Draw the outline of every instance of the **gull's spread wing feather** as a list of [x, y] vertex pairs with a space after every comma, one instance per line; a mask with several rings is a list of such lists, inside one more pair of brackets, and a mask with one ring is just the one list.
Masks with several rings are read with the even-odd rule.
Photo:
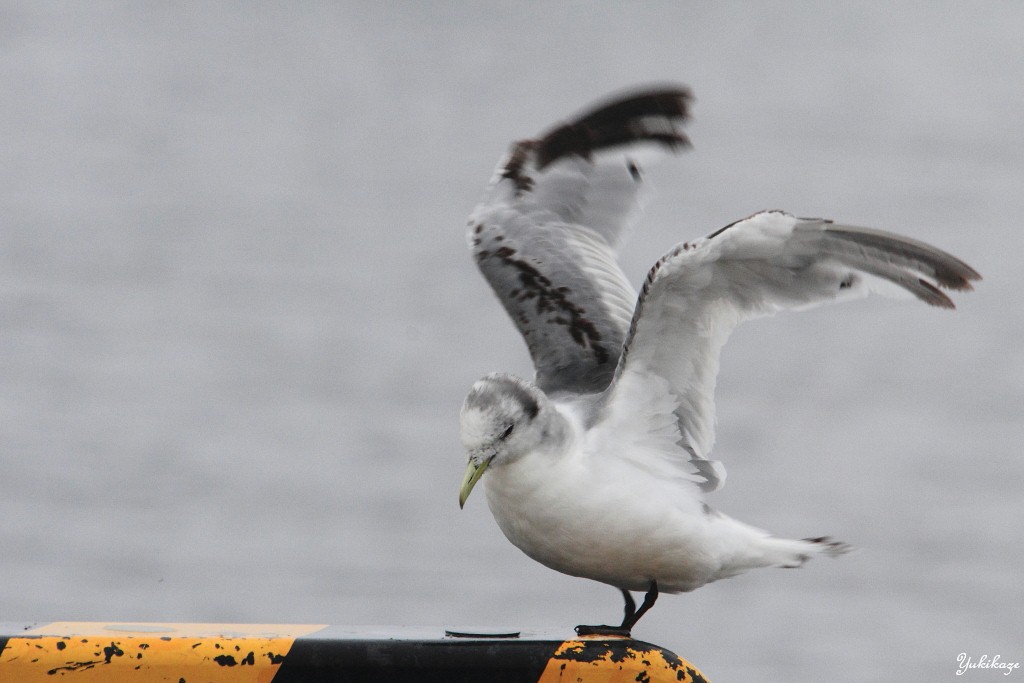
[[688, 144], [679, 128], [688, 116], [689, 92], [679, 86], [644, 90], [620, 97], [553, 128], [538, 138], [516, 142], [505, 160], [500, 164], [486, 196], [469, 219], [468, 240], [479, 267], [527, 343], [536, 371], [536, 384], [546, 392], [594, 393], [606, 389], [614, 374], [631, 321], [636, 295], [617, 263], [615, 251], [641, 208], [642, 172], [632, 154], [642, 142], [674, 149]]
[[739, 221], [693, 243], [679, 245], [655, 263], [644, 284], [614, 379], [604, 397], [603, 417], [609, 424], [652, 423], [671, 410], [674, 424], [659, 427], [673, 444], [665, 450], [666, 457], [693, 474], [695, 469], [705, 490], [717, 488], [724, 479], [724, 469], [708, 459], [714, 439], [714, 390], [721, 348], [738, 322], [782, 310], [803, 308], [867, 295], [886, 280], [931, 305], [953, 309], [953, 303], [941, 289], [966, 290], [981, 276], [962, 261], [930, 245], [886, 232], [836, 224], [826, 220], [798, 218], [772, 210]]

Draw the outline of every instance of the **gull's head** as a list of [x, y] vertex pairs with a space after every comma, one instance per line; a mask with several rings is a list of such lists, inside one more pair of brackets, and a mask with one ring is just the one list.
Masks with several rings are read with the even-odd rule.
[[464, 402], [460, 417], [462, 442], [468, 454], [468, 466], [460, 490], [460, 508], [464, 505], [471, 491], [488, 467], [498, 467], [513, 461], [536, 447], [542, 438], [542, 430], [536, 428], [536, 420], [547, 400], [544, 394], [532, 384], [508, 374], [492, 374], [476, 382]]

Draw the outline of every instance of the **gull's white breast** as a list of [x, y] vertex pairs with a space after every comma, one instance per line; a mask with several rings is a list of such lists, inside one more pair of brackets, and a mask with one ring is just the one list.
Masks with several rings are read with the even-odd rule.
[[662, 592], [689, 591], [719, 577], [724, 549], [731, 545], [729, 535], [722, 537], [722, 527], [712, 532], [716, 519], [733, 520], [705, 514], [701, 503], [685, 483], [661, 480], [636, 465], [634, 459], [613, 458], [583, 451], [585, 440], [578, 430], [566, 453], [534, 452], [489, 470], [483, 481], [490, 510], [506, 537], [531, 558], [557, 571], [606, 583], [628, 590], [647, 590], [654, 579]]

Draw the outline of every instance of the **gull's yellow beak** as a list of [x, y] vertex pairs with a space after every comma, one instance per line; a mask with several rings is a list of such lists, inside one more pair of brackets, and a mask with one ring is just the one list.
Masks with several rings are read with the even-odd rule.
[[490, 458], [482, 461], [479, 465], [474, 463], [471, 459], [467, 468], [460, 488], [459, 499], [460, 509], [464, 507], [465, 502], [468, 498], [472, 490], [483, 474], [490, 462]]

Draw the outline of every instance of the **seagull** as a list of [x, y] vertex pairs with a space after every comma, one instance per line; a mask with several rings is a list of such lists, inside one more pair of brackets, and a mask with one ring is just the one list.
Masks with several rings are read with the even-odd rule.
[[[640, 214], [645, 180], [639, 158], [683, 150], [690, 143], [681, 128], [688, 118], [692, 95], [683, 86], [653, 86], [614, 97], [534, 138], [515, 142], [496, 170], [485, 197], [468, 219], [468, 242], [476, 263], [526, 342], [535, 368], [533, 381], [502, 373], [490, 374], [473, 384], [460, 413], [461, 440], [469, 458], [459, 497], [461, 508], [481, 478], [490, 510], [504, 535], [527, 556], [559, 572], [608, 584], [622, 591], [625, 617], [618, 626], [577, 626], [578, 635], [626, 635], [662, 594], [684, 592], [759, 567], [799, 567], [815, 556], [841, 556], [852, 547], [825, 536], [798, 540], [778, 537], [732, 518], [706, 504], [704, 497], [724, 485], [725, 468], [710, 457], [714, 437], [714, 390], [721, 348], [738, 323], [758, 317], [862, 297], [871, 292], [906, 292], [934, 307], [955, 308], [944, 290], [969, 290], [980, 275], [963, 261], [931, 245], [883, 231], [794, 216], [778, 210], [763, 211], [670, 249], [649, 271], [638, 296], [616, 261], [616, 251]], [[630, 591], [646, 592], [639, 610]]]

